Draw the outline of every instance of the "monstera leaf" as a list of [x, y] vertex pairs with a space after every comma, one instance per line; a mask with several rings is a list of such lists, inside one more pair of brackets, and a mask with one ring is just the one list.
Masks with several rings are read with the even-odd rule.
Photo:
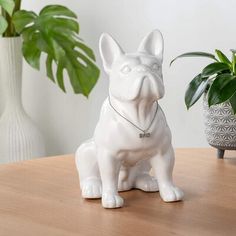
[[76, 19], [77, 17], [75, 13], [66, 7], [58, 5], [50, 5], [43, 8], [38, 15], [31, 11], [21, 10], [16, 12], [13, 17], [13, 22], [17, 33], [21, 34], [23, 39], [23, 56], [30, 65], [36, 69], [40, 69], [40, 57], [42, 53], [46, 53], [46, 67], [47, 75], [53, 82], [57, 82], [58, 85], [65, 93], [66, 89], [64, 83], [64, 69], [67, 73], [74, 92], [88, 96], [90, 92], [96, 83], [99, 76], [99, 70], [95, 64], [95, 57], [93, 52], [79, 37], [79, 25]]
[[15, 1], [13, 0], [0, 0], [0, 6], [11, 16], [13, 12], [15, 5]]
[[8, 16], [12, 16], [15, 6], [15, 4], [14, 0], [0, 0], [0, 6], [2, 9], [2, 14], [4, 15], [0, 15], [0, 34], [3, 34], [6, 30], [8, 27], [8, 22], [6, 18], [6, 14], [8, 14]]
[[1, 15], [0, 16], [0, 34], [3, 34], [6, 30], [8, 26], [8, 23], [5, 18]]

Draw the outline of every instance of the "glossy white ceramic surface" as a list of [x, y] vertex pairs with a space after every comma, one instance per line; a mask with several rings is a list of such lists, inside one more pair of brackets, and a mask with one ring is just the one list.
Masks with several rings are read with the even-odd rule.
[[[164, 44], [162, 35], [159, 30], [154, 30], [142, 40], [136, 53], [126, 54], [115, 40], [109, 34], [103, 34], [100, 39], [100, 52], [105, 70], [109, 77], [109, 94], [102, 107], [100, 117], [95, 130], [93, 138], [85, 142], [77, 149], [76, 156], [76, 165], [79, 173], [81, 190], [83, 198], [102, 198], [102, 205], [106, 208], [115, 208], [122, 207], [123, 203], [123, 199], [119, 196], [118, 191], [125, 191], [133, 188], [137, 188], [148, 192], [159, 191], [163, 200], [167, 202], [180, 201], [183, 197], [183, 192], [173, 184], [172, 173], [174, 165], [174, 153], [171, 141], [171, 133], [166, 121], [165, 116], [161, 108], [158, 104], [158, 100], [164, 96], [164, 87], [162, 75], [162, 65]], [[149, 174], [151, 167], [153, 169], [154, 177]], [[147, 130], [144, 134], [141, 130]], [[145, 133], [150, 134], [146, 136]]]

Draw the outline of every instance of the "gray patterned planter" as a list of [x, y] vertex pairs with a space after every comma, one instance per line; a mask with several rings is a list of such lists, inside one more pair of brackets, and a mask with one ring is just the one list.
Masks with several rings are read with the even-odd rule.
[[205, 124], [205, 132], [208, 143], [212, 146], [218, 149], [218, 158], [223, 158], [225, 149], [226, 150], [236, 150], [236, 115], [233, 114], [232, 109], [229, 103], [228, 102], [213, 106], [209, 107], [206, 99], [204, 95], [204, 100], [203, 104]]

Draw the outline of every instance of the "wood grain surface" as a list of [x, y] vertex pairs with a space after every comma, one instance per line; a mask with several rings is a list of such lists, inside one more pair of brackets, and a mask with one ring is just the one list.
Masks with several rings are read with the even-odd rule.
[[136, 190], [121, 193], [125, 200], [124, 208], [111, 210], [102, 208], [99, 200], [82, 200], [80, 194], [78, 177], [75, 167], [73, 155], [44, 158], [14, 164], [0, 165], [0, 236], [103, 236], [157, 236], [181, 235], [192, 236], [215, 236], [236, 235], [236, 151], [226, 152], [226, 158], [222, 160], [216, 159], [214, 149], [176, 149], [176, 163], [174, 173], [175, 182], [185, 191], [185, 201], [174, 203], [164, 203], [160, 198], [158, 193], [146, 193]]

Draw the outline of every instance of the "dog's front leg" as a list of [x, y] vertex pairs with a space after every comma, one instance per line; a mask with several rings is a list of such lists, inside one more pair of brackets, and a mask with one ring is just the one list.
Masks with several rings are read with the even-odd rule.
[[99, 148], [101, 149], [98, 149], [98, 156], [97, 156], [100, 173], [102, 182], [102, 204], [104, 208], [118, 208], [123, 206], [123, 200], [118, 194], [118, 179], [121, 162], [115, 158], [117, 157], [107, 150], [103, 148]]
[[178, 201], [182, 199], [184, 195], [181, 189], [177, 187], [173, 184], [172, 175], [174, 164], [174, 152], [172, 147], [170, 144], [170, 147], [162, 154], [158, 154], [150, 160], [151, 165], [153, 169], [158, 182], [160, 194], [162, 198], [165, 202], [169, 202]]

